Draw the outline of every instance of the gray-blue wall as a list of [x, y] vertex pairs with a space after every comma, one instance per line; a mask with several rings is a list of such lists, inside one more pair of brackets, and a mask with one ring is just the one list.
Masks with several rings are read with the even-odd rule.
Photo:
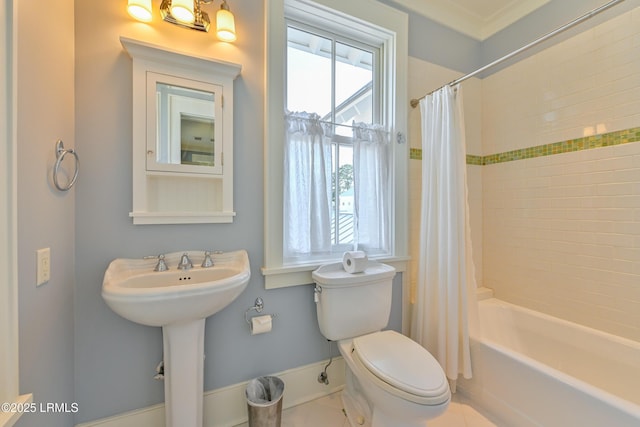
[[[62, 193], [54, 189], [51, 174], [55, 159], [55, 141], [62, 138], [66, 147], [74, 147], [74, 59], [73, 2], [55, 0], [47, 6], [52, 8], [43, 14], [43, 2], [35, 0], [15, 0], [17, 19], [17, 167], [18, 284], [20, 393], [32, 393], [35, 404], [74, 402], [73, 364], [74, 326], [73, 316], [74, 300], [74, 192]], [[20, 427], [67, 427], [73, 424], [73, 413], [46, 414], [38, 411], [23, 415], [16, 425]], [[36, 249], [51, 247], [51, 279], [42, 286], [36, 288]], [[70, 167], [65, 159], [64, 168]]]
[[391, 0], [380, 0], [380, 2], [406, 12], [409, 16], [409, 55], [413, 57], [464, 73], [468, 73], [478, 68], [482, 62], [482, 53], [481, 42], [471, 37], [461, 33], [431, 19], [415, 13]]

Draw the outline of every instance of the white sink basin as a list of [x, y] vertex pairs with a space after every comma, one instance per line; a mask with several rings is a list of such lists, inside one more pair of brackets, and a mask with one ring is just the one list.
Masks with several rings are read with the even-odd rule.
[[[203, 427], [203, 375], [205, 319], [229, 305], [246, 287], [250, 278], [249, 258], [245, 250], [212, 254], [213, 267], [200, 267], [205, 257], [203, 251], [189, 251], [188, 255], [194, 267], [181, 271], [177, 267], [184, 251], [166, 254], [164, 259], [169, 271], [154, 271], [158, 259], [117, 259], [111, 262], [104, 276], [102, 291], [103, 299], [112, 310], [128, 320], [150, 326], [161, 326], [163, 333], [163, 359], [165, 370], [164, 382], [165, 396], [165, 426], [170, 427]], [[239, 314], [238, 321], [244, 321]]]
[[187, 251], [194, 267], [187, 270], [178, 270], [177, 266], [183, 252], [165, 254], [165, 261], [170, 270], [162, 272], [154, 272], [157, 259], [117, 259], [111, 262], [105, 273], [102, 290], [103, 299], [112, 310], [128, 320], [150, 326], [164, 326], [209, 317], [230, 304], [246, 287], [250, 278], [249, 258], [245, 250], [211, 255], [215, 266], [204, 268], [200, 266], [204, 257], [204, 251]]

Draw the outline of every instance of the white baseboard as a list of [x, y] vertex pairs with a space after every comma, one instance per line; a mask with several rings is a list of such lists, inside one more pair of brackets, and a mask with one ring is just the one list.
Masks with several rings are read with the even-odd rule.
[[[285, 384], [283, 400], [283, 410], [341, 390], [344, 385], [344, 377], [345, 367], [343, 358], [339, 356], [335, 358], [327, 370], [330, 384], [326, 385], [317, 382], [317, 378], [328, 362], [327, 360], [273, 374], [282, 379]], [[231, 427], [247, 422], [247, 408], [245, 394], [246, 381], [204, 393], [204, 427]], [[164, 403], [144, 408], [76, 425], [76, 427], [156, 427], [165, 425]]]

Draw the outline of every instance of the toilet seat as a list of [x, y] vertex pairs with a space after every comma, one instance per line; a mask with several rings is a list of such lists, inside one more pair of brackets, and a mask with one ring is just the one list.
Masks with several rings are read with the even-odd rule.
[[440, 365], [430, 353], [416, 342], [394, 331], [389, 330], [365, 335], [354, 339], [352, 352], [353, 358], [361, 367], [373, 375], [375, 382], [389, 393], [413, 402], [426, 405], [437, 405], [447, 402], [450, 398], [449, 386], [445, 375]]

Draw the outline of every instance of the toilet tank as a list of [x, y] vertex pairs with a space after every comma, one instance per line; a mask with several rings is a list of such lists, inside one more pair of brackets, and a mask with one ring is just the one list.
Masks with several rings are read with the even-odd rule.
[[361, 273], [347, 273], [344, 269], [342, 263], [336, 263], [323, 265], [311, 274], [316, 285], [316, 303], [318, 323], [322, 334], [328, 339], [334, 341], [356, 337], [381, 330], [388, 324], [390, 313], [392, 297], [392, 284], [396, 271], [394, 267], [370, 260], [367, 268]]

